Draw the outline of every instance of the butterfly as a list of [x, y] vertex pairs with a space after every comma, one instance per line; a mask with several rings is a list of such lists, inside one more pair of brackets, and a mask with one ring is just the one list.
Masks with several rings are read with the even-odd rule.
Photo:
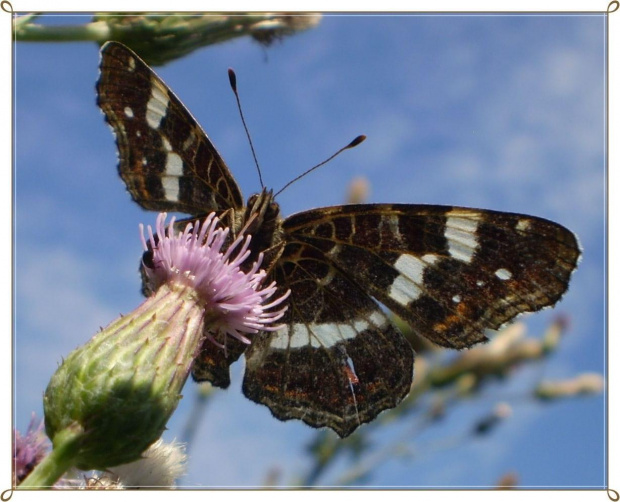
[[282, 219], [272, 191], [264, 189], [245, 202], [231, 172], [199, 124], [172, 91], [132, 50], [117, 42], [107, 42], [101, 49], [100, 77], [97, 84], [98, 103], [115, 135], [119, 153], [119, 173], [134, 201], [147, 210], [184, 212], [195, 219], [215, 211], [234, 234], [249, 223], [252, 255], [264, 254], [263, 267], [278, 286], [278, 297], [290, 289], [288, 308], [279, 331], [255, 334], [249, 346], [230, 338], [225, 351], [206, 341], [193, 365], [193, 378], [225, 388], [230, 384], [229, 366], [244, 353], [246, 364], [242, 390], [247, 398], [267, 406], [279, 420], [300, 419], [314, 428], [329, 427], [343, 438], [387, 409], [395, 407], [409, 392], [413, 378], [414, 350], [386, 313], [385, 306], [409, 324], [413, 332], [444, 348], [463, 349], [488, 340], [484, 331], [496, 329], [520, 314], [552, 306], [564, 295], [581, 253], [576, 236], [561, 225], [535, 216], [451, 206], [404, 204], [353, 204], [311, 209]]

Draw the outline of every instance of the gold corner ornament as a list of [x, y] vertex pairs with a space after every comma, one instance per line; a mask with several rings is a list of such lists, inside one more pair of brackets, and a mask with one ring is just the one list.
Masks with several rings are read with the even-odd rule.
[[14, 13], [14, 11], [11, 3], [7, 0], [2, 0], [4, 1], [0, 2], [0, 8], [4, 11], [13, 15]]

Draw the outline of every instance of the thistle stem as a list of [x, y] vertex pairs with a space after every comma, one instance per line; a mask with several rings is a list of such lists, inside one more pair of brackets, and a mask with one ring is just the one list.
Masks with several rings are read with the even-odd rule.
[[71, 425], [58, 433], [54, 438], [54, 445], [53, 449], [35, 468], [17, 488], [20, 489], [34, 489], [49, 488], [70, 468], [74, 466], [75, 453], [79, 450], [80, 444], [83, 437], [83, 429], [76, 422]]
[[97, 21], [80, 25], [54, 26], [33, 23], [29, 22], [18, 25], [16, 21], [16, 39], [20, 41], [28, 41], [32, 42], [51, 41], [95, 41], [102, 42], [107, 40], [110, 36], [111, 31], [109, 25], [103, 21]]

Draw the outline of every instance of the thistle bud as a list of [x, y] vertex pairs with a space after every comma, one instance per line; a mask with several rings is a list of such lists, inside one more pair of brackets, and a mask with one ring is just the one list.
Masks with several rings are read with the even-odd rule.
[[202, 339], [203, 311], [195, 299], [191, 288], [174, 283], [162, 285], [156, 293], [131, 314], [117, 320], [92, 338], [88, 343], [72, 352], [54, 374], [47, 388], [44, 399], [46, 431], [53, 442], [56, 433], [77, 422], [83, 431], [79, 447], [74, 458], [75, 466], [83, 470], [100, 469], [137, 460], [145, 449], [160, 437], [170, 416], [177, 406], [194, 357]]

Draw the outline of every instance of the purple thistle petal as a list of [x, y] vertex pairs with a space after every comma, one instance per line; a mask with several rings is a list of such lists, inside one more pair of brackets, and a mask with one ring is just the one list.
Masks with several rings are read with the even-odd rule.
[[35, 416], [33, 412], [25, 437], [16, 430], [14, 432], [14, 450], [13, 454], [14, 466], [14, 481], [15, 485], [20, 484], [44, 457], [49, 449], [50, 444], [47, 438], [43, 432], [43, 423], [42, 419], [36, 427], [35, 424]]
[[281, 327], [271, 325], [283, 316], [287, 306], [272, 311], [288, 297], [290, 291], [266, 304], [277, 291], [275, 281], [267, 286], [262, 285], [267, 273], [260, 268], [263, 258], [262, 253], [247, 273], [240, 268], [250, 255], [249, 247], [252, 236], [241, 233], [225, 250], [224, 248], [230, 229], [218, 227], [219, 221], [215, 213], [210, 213], [203, 222], [188, 223], [183, 231], [174, 232], [174, 217], [165, 228], [166, 213], [160, 213], [157, 218], [154, 235], [151, 226], [147, 227], [148, 241], [144, 235], [144, 227], [140, 225], [141, 240], [145, 251], [153, 251], [153, 268], [144, 267], [148, 278], [157, 287], [166, 282], [177, 283], [194, 288], [205, 310], [205, 316], [209, 321], [209, 328], [212, 333], [222, 331], [246, 344], [251, 342], [244, 334], [254, 334], [261, 330], [273, 331]]

